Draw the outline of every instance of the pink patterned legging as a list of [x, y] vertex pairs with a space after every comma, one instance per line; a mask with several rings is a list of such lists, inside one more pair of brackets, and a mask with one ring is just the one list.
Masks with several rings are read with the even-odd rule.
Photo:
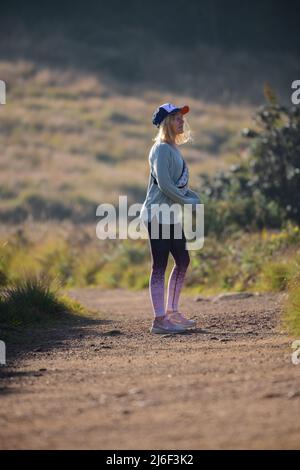
[[181, 226], [178, 233], [181, 233], [181, 238], [176, 239], [174, 236], [176, 234], [175, 229], [175, 224], [169, 224], [170, 228], [170, 235], [167, 239], [165, 234], [163, 238], [162, 224], [159, 224], [159, 238], [156, 239], [151, 236], [151, 222], [148, 222], [148, 229], [152, 263], [151, 273], [149, 283], [149, 288], [153, 311], [155, 317], [165, 315], [164, 295], [165, 285], [165, 273], [168, 261], [169, 253], [174, 257], [175, 264], [169, 278], [167, 296], [167, 310], [177, 311], [178, 307], [179, 296], [182, 288], [185, 276], [190, 260], [189, 253], [185, 247], [186, 239]]

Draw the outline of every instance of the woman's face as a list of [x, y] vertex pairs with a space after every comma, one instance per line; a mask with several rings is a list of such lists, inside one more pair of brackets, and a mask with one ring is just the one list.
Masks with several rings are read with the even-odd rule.
[[171, 122], [171, 126], [174, 133], [177, 134], [182, 134], [183, 132], [184, 123], [184, 119], [182, 114], [183, 113], [179, 112], [175, 114]]

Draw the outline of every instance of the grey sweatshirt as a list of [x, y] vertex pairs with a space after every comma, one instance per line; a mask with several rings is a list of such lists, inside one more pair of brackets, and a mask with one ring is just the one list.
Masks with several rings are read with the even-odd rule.
[[[176, 181], [180, 178], [183, 168], [183, 158], [180, 152], [176, 147], [164, 142], [156, 142], [152, 147], [149, 153], [149, 158], [150, 172], [146, 198], [142, 207], [140, 217], [145, 221], [149, 220], [154, 215], [156, 211], [151, 211], [151, 204], [166, 204], [170, 205], [177, 203], [181, 205], [186, 204], [200, 204], [200, 197], [193, 191], [188, 189], [184, 195], [176, 185]], [[158, 184], [154, 183], [151, 172], [156, 179]]]

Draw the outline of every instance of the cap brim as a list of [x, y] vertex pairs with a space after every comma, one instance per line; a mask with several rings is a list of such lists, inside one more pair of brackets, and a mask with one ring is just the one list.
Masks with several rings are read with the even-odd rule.
[[181, 108], [180, 107], [180, 112], [183, 114], [187, 114], [190, 110], [189, 106], [186, 105], [184, 106]]

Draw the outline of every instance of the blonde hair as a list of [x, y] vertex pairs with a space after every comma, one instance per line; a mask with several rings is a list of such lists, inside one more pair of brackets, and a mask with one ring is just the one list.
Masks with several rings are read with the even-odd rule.
[[157, 135], [152, 139], [156, 142], [161, 141], [165, 141], [169, 143], [174, 143], [177, 145], [181, 145], [185, 143], [193, 141], [192, 137], [192, 133], [189, 124], [184, 116], [184, 125], [182, 134], [176, 134], [173, 132], [171, 124], [175, 117], [176, 113], [174, 114], [169, 114], [163, 121], [160, 125]]

